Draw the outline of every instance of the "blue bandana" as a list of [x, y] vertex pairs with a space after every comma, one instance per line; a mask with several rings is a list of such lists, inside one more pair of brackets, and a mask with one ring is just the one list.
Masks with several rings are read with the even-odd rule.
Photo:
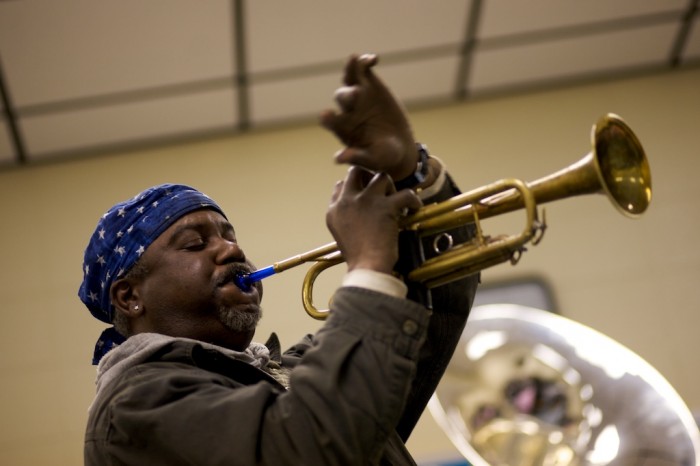
[[[117, 204], [102, 216], [85, 251], [83, 266], [84, 278], [78, 293], [81, 300], [95, 317], [106, 323], [111, 323], [114, 315], [114, 309], [110, 300], [110, 289], [113, 281], [123, 276], [130, 270], [152, 242], [171, 225], [187, 213], [204, 208], [213, 209], [225, 216], [220, 207], [206, 195], [188, 186], [169, 184], [164, 184], [149, 188], [130, 200]], [[112, 329], [108, 329], [98, 343], [95, 356], [99, 361], [98, 352], [105, 352], [123, 341], [122, 337]]]

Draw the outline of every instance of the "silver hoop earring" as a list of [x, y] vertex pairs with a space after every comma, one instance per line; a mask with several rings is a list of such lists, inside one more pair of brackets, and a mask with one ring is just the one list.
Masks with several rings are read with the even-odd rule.
[[134, 311], [138, 311], [139, 309], [139, 305], [134, 305]]

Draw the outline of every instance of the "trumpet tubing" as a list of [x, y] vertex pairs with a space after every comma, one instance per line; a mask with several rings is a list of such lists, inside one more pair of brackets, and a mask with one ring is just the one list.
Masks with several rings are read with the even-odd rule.
[[[591, 151], [577, 162], [557, 172], [529, 183], [514, 179], [501, 180], [456, 196], [444, 201], [423, 207], [400, 222], [400, 228], [417, 231], [422, 236], [436, 233], [467, 224], [475, 224], [478, 234], [474, 240], [442, 252], [436, 257], [426, 261], [408, 274], [407, 280], [421, 283], [429, 288], [441, 285], [504, 262], [516, 263], [528, 242], [538, 243], [547, 225], [538, 218], [537, 205], [574, 196], [589, 194], [605, 194], [618, 211], [631, 218], [641, 216], [649, 206], [652, 192], [650, 168], [642, 146], [633, 132], [621, 118], [614, 114], [606, 114], [597, 121], [591, 132]], [[313, 304], [313, 285], [318, 275], [328, 268], [342, 262], [336, 243], [330, 243], [305, 253], [291, 257], [272, 266], [277, 273], [304, 263], [315, 262], [305, 277], [302, 289], [303, 304], [308, 314], [315, 319], [324, 319], [328, 311], [317, 309]], [[487, 237], [481, 233], [480, 220], [521, 209], [525, 212], [525, 225], [518, 235]]]

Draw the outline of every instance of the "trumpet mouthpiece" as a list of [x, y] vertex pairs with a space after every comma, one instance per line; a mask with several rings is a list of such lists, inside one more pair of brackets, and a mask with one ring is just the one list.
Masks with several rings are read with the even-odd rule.
[[250, 274], [240, 274], [242, 275], [237, 275], [234, 279], [234, 283], [241, 289], [245, 291], [249, 290], [253, 282], [250, 279]]
[[248, 274], [243, 274], [237, 275], [234, 279], [235, 284], [241, 289], [245, 291], [249, 291], [252, 284], [277, 273], [273, 266], [269, 266], [264, 268], [257, 270]]

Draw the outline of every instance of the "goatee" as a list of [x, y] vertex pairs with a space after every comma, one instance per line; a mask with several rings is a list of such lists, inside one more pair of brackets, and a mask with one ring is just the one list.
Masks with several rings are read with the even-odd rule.
[[250, 332], [255, 330], [259, 321], [262, 317], [262, 309], [258, 306], [250, 306], [244, 310], [223, 306], [219, 308], [219, 317], [222, 323], [228, 328], [236, 332]]

